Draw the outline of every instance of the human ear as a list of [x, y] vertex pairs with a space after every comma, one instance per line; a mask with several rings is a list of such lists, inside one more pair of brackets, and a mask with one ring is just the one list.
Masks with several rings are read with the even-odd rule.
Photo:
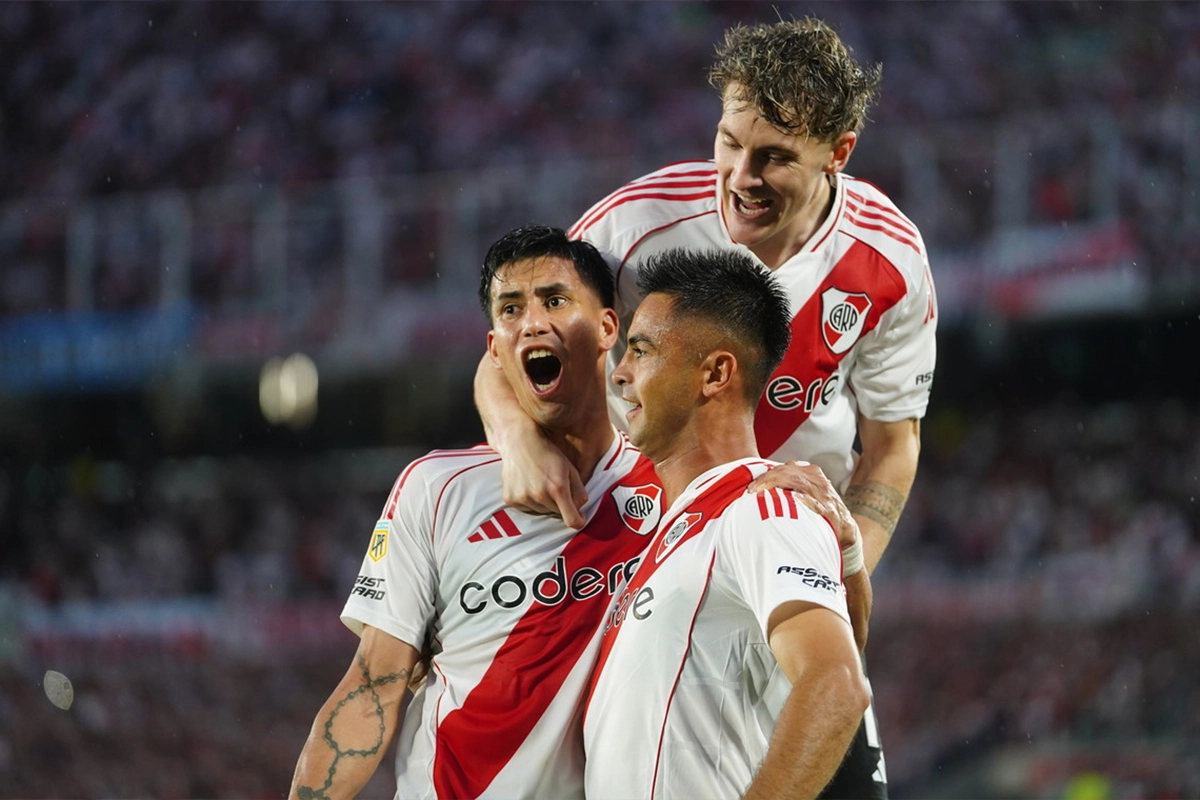
[[487, 352], [489, 358], [495, 367], [500, 368], [501, 365], [495, 343], [495, 335], [493, 330], [489, 330], [487, 336]]
[[727, 350], [718, 349], [711, 352], [704, 360], [702, 367], [703, 380], [702, 385], [702, 393], [707, 397], [712, 397], [728, 389], [738, 371], [738, 366], [736, 358], [733, 353]]
[[600, 323], [600, 346], [602, 351], [608, 351], [615, 345], [619, 334], [619, 319], [616, 313], [613, 309], [607, 308], [602, 310], [602, 315]]
[[835, 174], [841, 171], [846, 165], [857, 142], [857, 133], [849, 130], [841, 134], [832, 142], [830, 155], [826, 164], [823, 169], [827, 174]]

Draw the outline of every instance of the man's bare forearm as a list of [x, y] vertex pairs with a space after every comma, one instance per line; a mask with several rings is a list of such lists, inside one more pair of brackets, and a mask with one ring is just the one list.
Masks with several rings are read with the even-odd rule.
[[914, 419], [886, 423], [859, 417], [859, 433], [862, 444], [862, 454], [844, 497], [844, 502], [858, 524], [863, 540], [865, 565], [868, 571], [874, 571], [888, 545], [897, 525], [915, 479], [920, 449], [920, 420]]
[[485, 355], [478, 365], [474, 381], [474, 392], [475, 402], [488, 443], [499, 452], [503, 452], [503, 435], [514, 426], [524, 423], [533, 424], [518, 403], [515, 394], [499, 368]]
[[355, 796], [371, 778], [390, 742], [399, 718], [399, 709], [410, 675], [410, 669], [400, 669], [380, 675], [373, 675], [366, 659], [360, 655], [357, 659], [358, 681], [343, 679], [318, 714], [297, 765], [290, 797], [300, 800], [322, 800]]
[[880, 480], [868, 480], [861, 484], [852, 484], [845, 493], [844, 501], [858, 525], [863, 538], [864, 557], [867, 571], [873, 571], [881, 558], [895, 530], [907, 499], [907, 493]]
[[873, 591], [868, 572], [865, 568], [852, 575], [848, 576], [843, 580], [846, 590], [847, 604], [855, 641], [860, 653], [864, 651], [868, 640], [870, 615], [873, 603]]

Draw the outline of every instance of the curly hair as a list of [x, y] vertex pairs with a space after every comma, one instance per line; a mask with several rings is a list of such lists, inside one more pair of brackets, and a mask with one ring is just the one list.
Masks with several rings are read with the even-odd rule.
[[777, 127], [795, 134], [810, 136], [822, 142], [830, 142], [845, 131], [860, 132], [865, 122], [868, 107], [878, 93], [883, 68], [878, 63], [865, 69], [854, 60], [849, 49], [828, 25], [817, 19], [809, 17], [802, 20], [787, 20], [748, 27], [739, 25], [726, 31], [724, 42], [716, 47], [716, 59], [709, 73], [710, 83], [724, 96], [728, 86], [737, 85], [735, 98], [752, 104], [765, 119]]

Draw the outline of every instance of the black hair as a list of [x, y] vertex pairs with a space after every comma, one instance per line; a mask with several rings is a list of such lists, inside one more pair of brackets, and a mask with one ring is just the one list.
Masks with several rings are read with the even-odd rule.
[[605, 308], [615, 308], [615, 289], [613, 276], [603, 257], [595, 247], [583, 240], [570, 240], [562, 228], [539, 225], [526, 225], [514, 229], [491, 245], [483, 262], [478, 293], [481, 306], [490, 323], [492, 319], [490, 291], [497, 272], [503, 267], [524, 260], [546, 257], [560, 257], [572, 262], [579, 276], [587, 286], [594, 290]]
[[748, 399], [754, 402], [761, 396], [771, 375], [782, 361], [790, 342], [790, 311], [787, 297], [771, 273], [747, 254], [734, 250], [691, 251], [679, 248], [665, 251], [649, 258], [640, 266], [638, 284], [643, 294], [662, 293], [672, 297], [674, 313], [714, 323], [742, 352], [735, 353], [744, 372]]

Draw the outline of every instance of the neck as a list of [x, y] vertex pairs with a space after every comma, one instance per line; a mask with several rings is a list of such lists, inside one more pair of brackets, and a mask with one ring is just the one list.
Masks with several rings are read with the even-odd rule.
[[791, 236], [778, 241], [773, 237], [750, 249], [759, 260], [771, 271], [776, 270], [802, 250], [828, 217], [832, 210], [835, 195], [834, 188], [835, 176], [827, 175], [827, 180], [819, 183], [817, 190], [795, 222], [796, 227]]
[[582, 482], [586, 484], [590, 479], [599, 461], [612, 445], [615, 435], [606, 407], [602, 402], [598, 408], [590, 411], [568, 429], [558, 430], [547, 429], [547, 434], [551, 440], [568, 459], [578, 472]]
[[666, 508], [673, 503], [696, 477], [720, 465], [744, 458], [759, 456], [754, 432], [752, 413], [735, 413], [725, 409], [705, 408], [699, 413], [680, 434], [674, 437], [666, 452], [652, 455], [644, 453], [653, 460], [664, 490]]

